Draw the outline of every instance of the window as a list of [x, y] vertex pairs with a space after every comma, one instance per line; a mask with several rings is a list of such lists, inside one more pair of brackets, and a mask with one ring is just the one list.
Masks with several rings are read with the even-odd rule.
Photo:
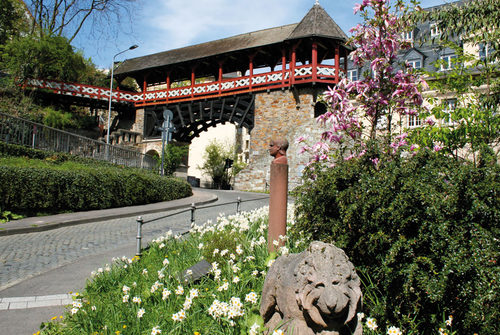
[[408, 41], [413, 41], [413, 31], [408, 31], [410, 32], [405, 32], [401, 34], [403, 40]]
[[443, 119], [444, 124], [447, 125], [453, 125], [453, 120], [452, 122], [451, 114], [455, 111], [456, 107], [457, 101], [456, 99], [446, 99], [444, 102], [444, 110], [443, 110], [446, 114], [444, 118]]
[[358, 69], [354, 69], [352, 70], [348, 70], [348, 80], [351, 81], [357, 81], [358, 79]]
[[491, 45], [490, 43], [479, 43], [479, 56], [480, 60], [484, 62], [485, 61], [492, 55], [495, 50], [494, 49]]
[[437, 24], [438, 23], [431, 23], [430, 27], [430, 31], [431, 37], [435, 37], [440, 35], [441, 33], [441, 32]]
[[422, 125], [422, 121], [418, 116], [414, 115], [408, 115], [408, 127], [411, 128], [418, 127]]
[[418, 69], [422, 67], [422, 63], [421, 60], [415, 59], [411, 60], [409, 60], [407, 61], [408, 65], [414, 69]]
[[441, 61], [440, 67], [441, 72], [442, 71], [449, 70], [455, 67], [456, 57], [457, 59], [456, 55], [447, 55], [439, 57]]

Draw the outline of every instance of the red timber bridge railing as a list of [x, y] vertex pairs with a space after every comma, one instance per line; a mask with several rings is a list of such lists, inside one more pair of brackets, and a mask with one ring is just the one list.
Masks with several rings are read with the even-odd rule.
[[[228, 96], [289, 87], [297, 84], [316, 83], [337, 84], [340, 78], [345, 76], [345, 70], [335, 66], [327, 65], [319, 65], [315, 66], [308, 64], [287, 69], [244, 76], [181, 87], [156, 90], [151, 90], [144, 92], [133, 92], [118, 90], [112, 90], [112, 101], [116, 103], [132, 104], [136, 107], [167, 104]], [[110, 89], [75, 83], [60, 82], [55, 80], [32, 79], [25, 82], [24, 87], [46, 89], [56, 94], [69, 95], [76, 97], [109, 101]]]

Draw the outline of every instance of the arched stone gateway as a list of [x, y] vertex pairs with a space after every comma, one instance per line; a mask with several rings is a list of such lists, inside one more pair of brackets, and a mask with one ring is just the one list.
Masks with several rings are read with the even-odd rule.
[[151, 149], [145, 152], [147, 153], [144, 153], [153, 157], [159, 158], [160, 156], [160, 154], [155, 149]]

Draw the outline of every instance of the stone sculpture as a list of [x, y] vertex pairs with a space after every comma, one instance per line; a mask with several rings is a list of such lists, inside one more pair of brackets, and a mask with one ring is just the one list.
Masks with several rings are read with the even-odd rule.
[[271, 140], [269, 146], [269, 151], [270, 155], [274, 158], [272, 163], [279, 164], [287, 164], [287, 160], [286, 153], [287, 150], [289, 145], [288, 141], [284, 138], [277, 138]]
[[327, 335], [362, 334], [362, 326], [356, 314], [360, 312], [362, 296], [359, 279], [352, 264], [348, 259], [343, 250], [332, 245], [321, 242], [313, 242], [306, 251], [299, 254], [292, 254], [280, 256], [271, 267], [264, 283], [260, 313], [264, 319], [269, 334], [279, 328], [289, 335], [311, 335], [316, 334]]

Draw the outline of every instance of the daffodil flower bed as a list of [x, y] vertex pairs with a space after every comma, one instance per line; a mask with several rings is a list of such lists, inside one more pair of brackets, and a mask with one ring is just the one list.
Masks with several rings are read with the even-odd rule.
[[[64, 318], [47, 322], [41, 330], [41, 334], [238, 334], [261, 334], [264, 328], [263, 320], [259, 315], [260, 295], [265, 277], [273, 257], [267, 250], [268, 207], [231, 216], [220, 215], [216, 223], [208, 222], [201, 226], [194, 226], [188, 235], [182, 236], [169, 232], [153, 241], [141, 257], [114, 259], [113, 264], [96, 270], [88, 281], [85, 290], [77, 295]], [[185, 281], [181, 274], [204, 258], [212, 265], [209, 273], [194, 282]], [[301, 252], [307, 245], [306, 240], [292, 242], [283, 237], [285, 244], [278, 253]], [[293, 225], [293, 208], [289, 209], [288, 225]]]
[[[276, 256], [292, 252], [297, 253], [303, 251], [311, 242], [306, 238], [295, 240], [280, 236], [281, 241], [274, 241], [275, 245], [283, 244], [276, 255], [267, 253], [268, 206], [259, 209], [230, 216], [219, 215], [216, 223], [208, 222], [201, 226], [194, 226], [186, 236], [173, 235], [171, 231], [153, 241], [142, 257], [113, 259], [113, 264], [93, 271], [84, 291], [76, 294], [64, 317], [54, 318], [43, 324], [39, 334], [51, 335], [60, 334], [146, 335], [171, 334], [213, 335], [218, 334], [244, 334], [255, 335], [265, 333], [264, 323], [259, 313], [262, 288], [266, 274]], [[374, 318], [365, 318], [362, 312], [357, 315], [367, 334], [403, 334], [400, 328], [388, 325], [385, 333], [378, 325]], [[189, 268], [203, 259], [210, 263], [209, 273], [194, 282], [183, 279], [192, 277]], [[287, 229], [294, 229], [293, 206], [289, 206]], [[443, 329], [439, 329], [439, 334], [454, 334], [445, 327], [451, 325], [451, 315]], [[279, 329], [272, 329], [268, 334], [273, 335], [285, 334]]]

